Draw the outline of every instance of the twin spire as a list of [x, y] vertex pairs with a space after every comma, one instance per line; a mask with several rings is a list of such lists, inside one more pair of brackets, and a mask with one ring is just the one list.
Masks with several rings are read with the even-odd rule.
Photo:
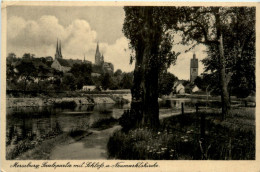
[[59, 58], [62, 59], [61, 46], [61, 42], [57, 37], [57, 42], [56, 51], [55, 58]]
[[[104, 57], [103, 54], [100, 53], [99, 48], [99, 42], [97, 42], [97, 45], [95, 59], [96, 63], [100, 64], [101, 63], [104, 61]], [[55, 59], [62, 59], [61, 44], [61, 39], [60, 41], [57, 37], [57, 43], [56, 48]], [[85, 61], [85, 53], [84, 55], [84, 63]]]

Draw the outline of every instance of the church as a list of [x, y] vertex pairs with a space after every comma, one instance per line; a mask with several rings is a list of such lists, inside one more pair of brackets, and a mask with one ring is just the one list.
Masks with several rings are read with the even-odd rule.
[[[55, 58], [51, 66], [53, 68], [59, 71], [61, 71], [65, 73], [70, 71], [71, 67], [75, 64], [80, 64], [84, 63], [88, 64], [92, 64], [91, 62], [85, 59], [85, 55], [84, 54], [84, 59], [83, 61], [78, 59], [63, 59], [61, 48], [61, 42], [58, 38], [56, 48]], [[107, 73], [112, 74], [114, 73], [114, 67], [112, 63], [106, 62], [104, 61], [104, 57], [101, 53], [99, 49], [99, 43], [97, 43], [96, 51], [95, 56], [95, 62], [92, 66], [93, 74], [93, 76], [99, 76], [103, 73]]]
[[61, 49], [61, 41], [57, 40], [57, 41], [56, 49], [55, 58], [51, 66], [53, 68], [59, 71], [61, 71], [65, 73], [69, 71], [71, 69], [71, 65], [69, 64], [67, 60], [63, 59]]
[[[100, 53], [99, 47], [99, 43], [97, 43], [96, 51], [95, 56], [95, 66], [98, 68], [104, 70], [102, 71], [106, 73], [113, 74], [114, 72], [114, 67], [112, 63], [106, 62], [105, 63], [103, 54]], [[95, 71], [98, 73], [103, 72], [101, 71]]]

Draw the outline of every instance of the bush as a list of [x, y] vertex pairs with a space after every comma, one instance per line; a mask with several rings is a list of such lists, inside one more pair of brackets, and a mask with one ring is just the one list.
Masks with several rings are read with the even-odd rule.
[[141, 120], [141, 116], [137, 114], [137, 113], [132, 110], [125, 110], [123, 114], [119, 119], [119, 123], [123, 128], [122, 127], [123, 131], [128, 131], [133, 128], [137, 126], [139, 121]]

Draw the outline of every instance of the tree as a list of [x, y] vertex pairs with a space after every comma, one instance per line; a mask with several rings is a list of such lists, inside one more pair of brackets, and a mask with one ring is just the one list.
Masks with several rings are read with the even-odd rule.
[[106, 90], [110, 87], [111, 83], [111, 76], [107, 73], [105, 73], [105, 74], [101, 76], [101, 83], [102, 89]]
[[175, 81], [179, 80], [178, 79], [176, 76], [171, 73], [165, 72], [164, 72], [160, 74], [159, 79], [159, 95], [168, 95], [173, 91], [172, 89]]
[[70, 72], [72, 73], [76, 80], [76, 85], [78, 90], [83, 89], [81, 88], [85, 85], [93, 84], [91, 77], [92, 68], [90, 64], [74, 64], [71, 69]]
[[16, 59], [16, 54], [14, 53], [9, 53], [7, 57], [7, 61], [9, 62], [13, 62], [14, 59]]
[[122, 74], [122, 78], [120, 82], [120, 87], [123, 89], [131, 89], [133, 85], [133, 73], [132, 72], [130, 73], [124, 73]]
[[[228, 86], [230, 95], [232, 94], [238, 96], [247, 97], [250, 93], [255, 91], [255, 8], [240, 7], [238, 8], [230, 8], [227, 16], [230, 20], [229, 24], [223, 29], [225, 62], [227, 70], [232, 73], [230, 82]], [[217, 72], [218, 64], [218, 52], [216, 47], [211, 46], [208, 53], [209, 57], [203, 60], [202, 61], [206, 67], [206, 71]]]
[[[43, 65], [39, 65], [36, 72], [37, 72], [38, 84], [38, 89], [41, 90], [44, 88], [46, 88], [46, 80], [49, 76], [50, 72], [51, 73], [49, 68], [48, 67]], [[42, 82], [44, 83], [41, 83]]]
[[[227, 43], [226, 41], [227, 33], [230, 34], [233, 30], [233, 25], [238, 22], [235, 11], [245, 7], [238, 7], [240, 8], [232, 7], [178, 7], [172, 12], [168, 12], [174, 15], [178, 14], [179, 23], [178, 25], [172, 24], [177, 19], [170, 19], [168, 25], [170, 27], [182, 32], [183, 38], [183, 43], [188, 44], [189, 42], [194, 41], [198, 44], [203, 44], [207, 46], [213, 53], [215, 50], [215, 54], [218, 61], [217, 70], [219, 77], [221, 91], [222, 109], [222, 118], [224, 119], [227, 114], [229, 113], [230, 107], [228, 88], [228, 84], [233, 73], [227, 70], [227, 59], [228, 55], [225, 51]], [[237, 57], [241, 56], [241, 45], [245, 44], [241, 42], [239, 40], [236, 44], [237, 48]], [[238, 29], [237, 36], [243, 34]]]
[[28, 82], [33, 80], [36, 76], [36, 68], [32, 62], [31, 61], [27, 61], [21, 60], [15, 68], [16, 68], [18, 72], [18, 76], [20, 77], [23, 82], [24, 91], [26, 91]]
[[133, 86], [131, 91], [132, 95], [131, 112], [133, 114], [138, 118], [137, 125], [146, 126], [153, 128], [159, 127], [159, 117], [158, 94], [158, 74], [163, 70], [167, 69], [176, 59], [177, 55], [171, 51], [172, 47], [172, 34], [166, 30], [164, 26], [165, 26], [163, 17], [166, 15], [164, 7], [124, 7], [125, 13], [125, 18], [123, 28], [124, 35], [130, 40], [130, 45], [135, 55], [130, 58], [130, 62], [135, 61], [135, 65]]
[[22, 58], [25, 59], [31, 59], [31, 54], [29, 53], [25, 53]]
[[76, 80], [74, 76], [75, 75], [73, 75], [70, 73], [66, 73], [62, 79], [62, 84], [64, 88], [65, 86], [65, 89], [70, 89], [68, 90], [75, 91], [76, 89]]
[[114, 75], [115, 77], [120, 76], [121, 76], [123, 72], [121, 71], [123, 70], [119, 69], [115, 71]]

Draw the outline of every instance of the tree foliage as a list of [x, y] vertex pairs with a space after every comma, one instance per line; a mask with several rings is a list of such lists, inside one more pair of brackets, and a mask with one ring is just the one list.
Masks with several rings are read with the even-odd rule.
[[[215, 59], [208, 67], [214, 67], [219, 75], [219, 84], [221, 92], [222, 106], [222, 114], [223, 120], [229, 112], [230, 106], [228, 89], [228, 85], [231, 79], [233, 72], [228, 66], [229, 59], [237, 59], [241, 58], [242, 52], [245, 44], [247, 44], [254, 34], [254, 30], [252, 28], [254, 28], [255, 12], [255, 8], [239, 7], [176, 7], [174, 14], [178, 13], [178, 25], [171, 24], [171, 21], [169, 21], [168, 26], [177, 30], [181, 32], [183, 37], [182, 43], [187, 44], [192, 42], [196, 44], [203, 44], [207, 46], [209, 50], [209, 54], [210, 58]], [[247, 29], [244, 28], [246, 25], [251, 29]], [[245, 32], [244, 36], [238, 37], [241, 35]]]
[[159, 79], [159, 85], [158, 89], [159, 91], [159, 95], [169, 95], [173, 90], [172, 91], [174, 83], [174, 82], [178, 80], [178, 78], [174, 75], [170, 73], [166, 72], [164, 72], [160, 74]]

